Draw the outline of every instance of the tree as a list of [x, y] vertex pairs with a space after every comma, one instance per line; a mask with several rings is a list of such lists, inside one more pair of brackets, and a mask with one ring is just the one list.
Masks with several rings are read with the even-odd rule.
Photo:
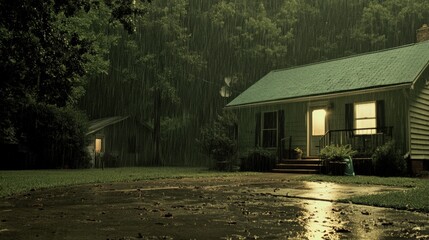
[[[385, 1], [371, 1], [363, 10], [360, 22], [355, 29], [353, 36], [357, 39], [359, 44], [363, 45], [369, 50], [381, 49], [405, 44], [415, 42], [415, 32], [422, 24], [427, 22], [429, 18], [429, 6], [425, 0], [409, 0], [405, 1], [397, 0], [389, 0]], [[364, 43], [371, 43], [365, 46]]]
[[[93, 51], [91, 42], [79, 35], [79, 32], [63, 25], [63, 20], [75, 15], [82, 10], [88, 12], [91, 8], [95, 8], [99, 5], [99, 1], [87, 0], [70, 1], [64, 0], [25, 0], [21, 1], [0, 1], [0, 73], [2, 80], [0, 87], [0, 116], [0, 138], [2, 143], [11, 143], [32, 144], [27, 142], [30, 129], [24, 127], [27, 121], [34, 121], [34, 119], [24, 119], [23, 110], [30, 110], [41, 105], [59, 109], [72, 106], [81, 95], [84, 78]], [[142, 12], [130, 1], [106, 1], [112, 10], [112, 17], [119, 20], [127, 26], [131, 26], [132, 22], [128, 21], [133, 14]], [[39, 121], [46, 121], [50, 118], [43, 118]], [[60, 131], [52, 127], [51, 131]], [[37, 128], [38, 124], [30, 125]], [[62, 114], [53, 114], [58, 117]]]
[[74, 97], [71, 93], [73, 89], [81, 84], [81, 77], [85, 72], [84, 65], [88, 60], [83, 56], [89, 51], [89, 43], [81, 39], [78, 35], [62, 31], [55, 25], [56, 17], [55, 9], [65, 7], [52, 1], [1, 1], [0, 6], [0, 53], [2, 57], [0, 61], [0, 73], [3, 79], [0, 86], [1, 116], [2, 141], [16, 139], [14, 135], [17, 121], [15, 117], [18, 110], [31, 101], [41, 102], [63, 107]]
[[[225, 70], [224, 76], [241, 76], [241, 86], [240, 90], [243, 90], [270, 70], [276, 68], [288, 66], [289, 62], [287, 57], [289, 45], [293, 39], [293, 29], [296, 22], [297, 2], [293, 0], [273, 1], [255, 1], [242, 0], [234, 2], [221, 1], [213, 5], [210, 12], [210, 17], [214, 32], [217, 33], [217, 41], [214, 42], [227, 50], [220, 54], [228, 54], [229, 61], [227, 65], [230, 68]], [[209, 51], [209, 54], [216, 54]], [[216, 50], [221, 47], [215, 47]]]
[[236, 164], [234, 157], [236, 158], [237, 148], [237, 117], [233, 113], [229, 112], [223, 112], [223, 114], [218, 116], [216, 120], [212, 124], [202, 127], [201, 130], [200, 137], [198, 141], [200, 145], [203, 152], [207, 155], [212, 158], [219, 163], [223, 162], [227, 162], [227, 166], [220, 165], [218, 166], [219, 170], [227, 170], [224, 168], [232, 169], [233, 165]]
[[162, 117], [168, 115], [169, 106], [176, 106], [176, 110], [172, 110], [173, 114], [180, 112], [177, 107], [181, 100], [181, 95], [178, 91], [188, 82], [194, 81], [203, 68], [204, 63], [199, 55], [191, 49], [189, 42], [190, 34], [185, 26], [185, 18], [187, 14], [187, 0], [182, 0], [176, 1], [157, 1], [145, 7], [145, 15], [135, 18], [136, 28], [135, 34], [124, 36], [117, 50], [113, 50], [113, 54], [118, 57], [118, 61], [114, 63], [111, 76], [122, 86], [116, 90], [123, 100], [117, 103], [125, 114], [147, 114], [152, 116], [153, 130], [154, 153], [152, 164], [157, 165], [162, 163], [161, 148]]

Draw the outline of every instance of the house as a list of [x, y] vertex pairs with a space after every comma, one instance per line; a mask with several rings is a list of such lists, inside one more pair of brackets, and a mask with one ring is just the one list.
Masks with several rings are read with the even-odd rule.
[[306, 157], [317, 157], [321, 148], [329, 144], [350, 144], [363, 156], [369, 156], [376, 147], [391, 139], [395, 140], [400, 151], [410, 160], [413, 171], [417, 172], [429, 169], [429, 28], [425, 24], [417, 33], [417, 43], [380, 51], [362, 54], [318, 63], [272, 71], [231, 101], [226, 107], [236, 113], [239, 120], [238, 127], [238, 143], [240, 152], [255, 147], [262, 147], [277, 152], [279, 158], [290, 157], [290, 151], [297, 147], [303, 150]]
[[86, 135], [90, 138], [90, 143], [87, 148], [91, 156], [91, 167], [113, 167], [136, 166], [144, 165], [147, 159], [151, 159], [152, 143], [151, 137], [152, 131], [152, 126], [133, 117], [127, 116], [116, 116], [91, 120]]

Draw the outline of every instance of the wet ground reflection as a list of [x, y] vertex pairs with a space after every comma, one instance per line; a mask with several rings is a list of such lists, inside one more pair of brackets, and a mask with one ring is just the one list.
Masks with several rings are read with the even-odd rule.
[[[335, 217], [331, 215], [331, 210], [333, 206], [331, 202], [313, 201], [304, 203], [303, 218], [299, 220], [301, 220], [306, 229], [305, 237], [312, 239], [321, 239], [329, 234], [332, 230], [332, 221], [335, 221]], [[342, 227], [340, 223], [335, 223], [338, 227]]]
[[[338, 203], [327, 200], [315, 200], [316, 196], [335, 199], [343, 193], [353, 190], [343, 186], [320, 183], [284, 182], [277, 180], [263, 181], [259, 179], [231, 178], [206, 181], [192, 181], [184, 179], [81, 186], [32, 192], [25, 195], [0, 200], [0, 239], [181, 239], [410, 239], [429, 239], [428, 215], [419, 213]], [[306, 199], [301, 196], [308, 196], [313, 192], [313, 198]]]

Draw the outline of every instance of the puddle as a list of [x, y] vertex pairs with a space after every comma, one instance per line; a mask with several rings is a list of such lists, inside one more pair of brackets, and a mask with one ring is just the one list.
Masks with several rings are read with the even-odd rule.
[[262, 194], [269, 194], [278, 196], [293, 197], [307, 199], [334, 201], [341, 199], [349, 198], [353, 196], [359, 196], [363, 195], [376, 194], [381, 192], [392, 191], [402, 191], [406, 189], [404, 188], [381, 186], [353, 185], [343, 185], [334, 183], [316, 182], [300, 182], [296, 183], [286, 184], [276, 188], [271, 187], [267, 188], [255, 188], [254, 192]]
[[[262, 181], [254, 177], [247, 179], [243, 178], [190, 181], [183, 179], [171, 181], [152, 181], [98, 185], [91, 185], [32, 192], [30, 196], [23, 198], [19, 196], [0, 200], [5, 203], [0, 204], [0, 229], [20, 229], [13, 231], [0, 231], [0, 239], [173, 239], [363, 239], [427, 239], [429, 235], [429, 216], [425, 214], [332, 202], [332, 200], [352, 194], [364, 194], [378, 189], [365, 187], [363, 189], [333, 184], [278, 181], [271, 179]], [[294, 196], [302, 198], [291, 198], [286, 196]], [[313, 200], [317, 197], [323, 200]], [[302, 199], [308, 197], [313, 199]]]

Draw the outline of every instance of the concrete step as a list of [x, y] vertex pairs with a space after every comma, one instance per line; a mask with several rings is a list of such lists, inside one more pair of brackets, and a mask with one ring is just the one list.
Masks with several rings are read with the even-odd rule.
[[277, 164], [273, 170], [273, 172], [284, 173], [291, 173], [312, 174], [316, 174], [320, 172], [321, 166], [322, 163], [320, 159], [314, 158], [306, 158], [302, 159], [283, 159]]
[[308, 174], [318, 174], [319, 172], [318, 170], [314, 169], [280, 169], [276, 168], [272, 170], [272, 172], [279, 173], [291, 173]]
[[320, 166], [320, 164], [316, 163], [309, 163], [305, 164], [301, 163], [279, 163], [281, 164], [277, 164], [275, 168], [280, 169], [318, 169]]
[[321, 160], [319, 159], [283, 159], [279, 161], [279, 164], [320, 164], [321, 162]]

